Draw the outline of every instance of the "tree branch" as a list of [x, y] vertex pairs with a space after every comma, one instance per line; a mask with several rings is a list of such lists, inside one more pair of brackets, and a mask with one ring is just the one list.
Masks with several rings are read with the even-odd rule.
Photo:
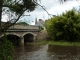
[[51, 17], [47, 10], [41, 5], [34, 1], [35, 3], [39, 5], [39, 6], [43, 8], [43, 10], [45, 10], [50, 17]]
[[2, 30], [6, 30], [11, 26], [15, 24], [20, 18], [24, 12], [23, 12], [17, 17], [19, 18], [15, 19], [13, 23], [10, 22], [14, 20], [13, 19], [5, 23], [4, 26], [1, 27], [3, 27]]

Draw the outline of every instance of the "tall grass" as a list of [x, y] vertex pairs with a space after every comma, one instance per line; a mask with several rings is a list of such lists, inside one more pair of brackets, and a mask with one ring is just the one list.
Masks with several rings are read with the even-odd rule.
[[80, 46], [80, 42], [70, 42], [58, 41], [49, 41], [48, 44], [55, 45], [66, 46]]
[[41, 44], [47, 44], [49, 42], [45, 40], [41, 41], [38, 41], [35, 43], [40, 45]]
[[[49, 44], [49, 45], [59, 45], [59, 46], [80, 46], [80, 42], [65, 42], [65, 41], [46, 41], [47, 40], [37, 41], [32, 43], [33, 44], [35, 45], [37, 44], [37, 45]], [[31, 44], [31, 43], [30, 44]]]

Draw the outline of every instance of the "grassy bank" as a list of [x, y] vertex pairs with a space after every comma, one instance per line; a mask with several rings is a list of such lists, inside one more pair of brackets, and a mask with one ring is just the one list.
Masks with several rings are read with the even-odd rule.
[[69, 42], [57, 41], [49, 41], [48, 44], [55, 45], [66, 46], [80, 46], [80, 42]]
[[44, 40], [42, 41], [33, 42], [36, 44], [40, 44], [39, 45], [43, 44], [47, 44], [49, 41]]
[[80, 42], [70, 42], [58, 41], [48, 41], [45, 40], [41, 41], [34, 42], [31, 44], [36, 44], [40, 45], [45, 44], [53, 45], [66, 46], [80, 46]]

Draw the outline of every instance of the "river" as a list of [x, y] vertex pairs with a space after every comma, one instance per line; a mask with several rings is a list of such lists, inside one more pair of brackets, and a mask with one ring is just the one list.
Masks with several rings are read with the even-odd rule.
[[50, 45], [46, 44], [42, 45], [36, 44], [26, 44], [23, 46], [16, 46], [14, 50], [14, 60], [80, 60], [80, 47], [76, 47], [66, 46], [62, 46]]

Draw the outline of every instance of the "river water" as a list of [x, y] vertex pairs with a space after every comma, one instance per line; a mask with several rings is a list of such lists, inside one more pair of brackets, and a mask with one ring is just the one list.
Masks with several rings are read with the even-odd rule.
[[80, 47], [76, 47], [66, 46], [60, 46], [52, 45], [44, 44], [46, 45], [32, 44], [26, 44], [23, 46], [16, 46], [14, 50], [14, 60], [80, 60]]

